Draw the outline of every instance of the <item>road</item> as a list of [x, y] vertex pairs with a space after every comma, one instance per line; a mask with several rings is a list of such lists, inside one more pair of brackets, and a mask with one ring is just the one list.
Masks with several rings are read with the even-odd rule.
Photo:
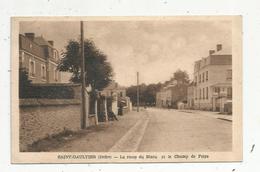
[[68, 142], [62, 145], [61, 147], [50, 150], [53, 151], [64, 151], [72, 152], [76, 151], [83, 152], [137, 152], [185, 152], [200, 151], [204, 152], [211, 151], [232, 151], [232, 122], [218, 119], [211, 115], [212, 111], [208, 115], [197, 113], [185, 112], [177, 110], [173, 110], [152, 108], [148, 108], [139, 112], [133, 111], [123, 116], [117, 121], [110, 122], [106, 124], [101, 124], [98, 128], [88, 132], [81, 137]]
[[198, 152], [201, 151], [205, 152], [210, 151], [231, 151], [232, 147], [232, 123], [227, 121], [220, 120], [210, 116], [206, 116], [201, 114], [180, 112], [176, 110], [148, 109], [150, 120], [138, 149], [138, 151], [142, 151], [146, 152], [153, 151], [168, 152], [189, 151], [194, 151]]

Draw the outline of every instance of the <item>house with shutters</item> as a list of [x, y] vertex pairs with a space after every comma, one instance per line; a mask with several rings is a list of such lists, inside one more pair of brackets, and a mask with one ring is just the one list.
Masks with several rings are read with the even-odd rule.
[[156, 106], [162, 108], [172, 108], [176, 109], [178, 108], [178, 104], [187, 102], [187, 93], [188, 83], [186, 83], [181, 81], [173, 80], [169, 80], [171, 81], [167, 81], [167, 82], [156, 94]]
[[187, 89], [190, 91], [194, 91], [192, 95], [189, 91], [188, 98], [188, 104], [191, 108], [205, 110], [210, 110], [223, 112], [232, 110], [232, 53], [231, 49], [225, 48], [222, 47], [222, 44], [218, 44], [216, 47], [216, 50], [209, 50], [208, 56], [199, 60], [195, 62], [194, 69], [194, 80], [192, 85]]
[[48, 42], [43, 36], [39, 36], [37, 37], [36, 38], [35, 33], [26, 33], [23, 35], [24, 34], [19, 34], [19, 68], [23, 68], [27, 70], [29, 79], [34, 83], [59, 83], [61, 80], [61, 75], [59, 71], [57, 69], [58, 63], [60, 59], [58, 50], [54, 47], [54, 41], [49, 40]]

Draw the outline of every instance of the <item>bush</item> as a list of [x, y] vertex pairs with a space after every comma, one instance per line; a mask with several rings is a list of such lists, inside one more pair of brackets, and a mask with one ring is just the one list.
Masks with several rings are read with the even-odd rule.
[[72, 87], [67, 85], [34, 85], [30, 82], [32, 81], [28, 79], [28, 73], [26, 69], [24, 68], [20, 68], [19, 71], [19, 98], [37, 98], [56, 99], [73, 99], [74, 97], [74, 91]]
[[37, 86], [31, 85], [22, 91], [26, 91], [21, 94], [20, 98], [38, 98], [55, 99], [73, 99], [74, 97], [74, 92], [73, 88], [66, 86]]

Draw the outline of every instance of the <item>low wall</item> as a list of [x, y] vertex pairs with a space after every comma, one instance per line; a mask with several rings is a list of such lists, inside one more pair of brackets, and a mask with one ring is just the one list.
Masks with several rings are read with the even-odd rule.
[[194, 105], [194, 109], [197, 110], [203, 110], [212, 111], [212, 104], [210, 103], [195, 103]]
[[59, 133], [67, 129], [73, 131], [78, 131], [80, 128], [80, 120], [81, 116], [80, 100], [76, 99], [66, 100], [59, 99], [50, 101], [49, 99], [40, 100], [34, 99], [20, 99], [20, 116], [19, 120], [20, 122], [20, 151], [26, 151], [27, 146], [39, 140]]
[[[64, 130], [77, 131], [81, 129], [81, 103], [80, 99], [20, 99], [20, 119], [19, 117], [20, 127], [19, 133], [20, 139], [20, 151], [27, 151], [27, 147], [37, 141], [60, 133], [64, 131]], [[96, 121], [90, 115], [88, 125], [90, 126], [96, 124]]]

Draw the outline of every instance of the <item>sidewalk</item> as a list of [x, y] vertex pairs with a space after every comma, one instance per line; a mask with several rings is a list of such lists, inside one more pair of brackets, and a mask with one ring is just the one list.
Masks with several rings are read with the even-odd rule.
[[232, 122], [232, 115], [225, 114], [221, 114], [218, 112], [209, 111], [195, 110], [183, 109], [185, 110], [177, 110], [181, 112], [191, 113], [198, 114], [210, 117], [212, 117], [222, 120], [224, 120]]
[[73, 137], [64, 143], [60, 143], [60, 144], [54, 147], [50, 147], [47, 149], [45, 149], [45, 151], [56, 152], [106, 152], [110, 150], [117, 142], [121, 138], [125, 135], [130, 128], [131, 128], [144, 116], [142, 111], [141, 110], [138, 114], [136, 111], [132, 111], [125, 114], [122, 116], [118, 116], [119, 121], [110, 121], [106, 123], [101, 123], [97, 126], [92, 127], [85, 130], [80, 131], [80, 136], [78, 137]]

